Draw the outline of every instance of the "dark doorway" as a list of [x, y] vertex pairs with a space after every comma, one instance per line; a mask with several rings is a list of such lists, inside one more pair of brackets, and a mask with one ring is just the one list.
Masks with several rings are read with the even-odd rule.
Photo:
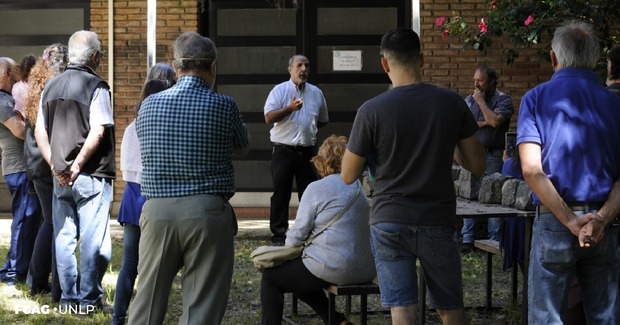
[[218, 48], [218, 62], [217, 91], [235, 98], [249, 128], [252, 143], [250, 157], [235, 161], [237, 191], [271, 191], [270, 165], [271, 151], [269, 132], [271, 126], [264, 123], [263, 106], [269, 92], [274, 85], [289, 79], [287, 68], [289, 58], [295, 54], [303, 54], [310, 59], [310, 71], [309, 82], [320, 87], [324, 93], [328, 105], [330, 124], [319, 131], [318, 143], [331, 134], [348, 135], [357, 109], [366, 100], [386, 90], [390, 82], [379, 64], [379, 45], [381, 36], [390, 29], [411, 26], [411, 2], [407, 0], [346, 0], [342, 1], [322, 0], [277, 1], [273, 0], [211, 0], [210, 6], [199, 17], [199, 32], [213, 39]]

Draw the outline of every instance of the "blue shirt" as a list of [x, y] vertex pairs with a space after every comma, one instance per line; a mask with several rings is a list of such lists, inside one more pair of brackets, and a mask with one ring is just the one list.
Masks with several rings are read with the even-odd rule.
[[[517, 144], [528, 142], [539, 144], [542, 150], [542, 169], [565, 202], [577, 202], [586, 201], [590, 202], [605, 201], [615, 180], [619, 178], [620, 157], [620, 98], [601, 86], [598, 76], [592, 71], [582, 69], [564, 68], [555, 72], [550, 81], [544, 83], [527, 92], [522, 99], [518, 120]], [[535, 194], [533, 198], [534, 203], [541, 203]]]
[[142, 183], [142, 195], [148, 198], [159, 197], [175, 197], [202, 194], [220, 194], [230, 197], [234, 194], [234, 171], [231, 157], [233, 148], [242, 148], [249, 145], [247, 130], [235, 101], [230, 97], [219, 94], [209, 89], [206, 81], [194, 76], [181, 76], [174, 87], [147, 97], [142, 104], [137, 120], [137, 133], [139, 139], [143, 166]]
[[503, 164], [501, 173], [515, 178], [520, 180], [524, 180], [522, 173], [520, 165], [520, 162], [515, 161], [513, 157], [510, 157], [505, 160]]
[[[490, 109], [506, 117], [506, 121], [502, 125], [497, 128], [488, 125], [483, 127], [478, 130], [477, 135], [478, 139], [485, 148], [494, 149], [504, 149], [505, 145], [505, 134], [509, 129], [511, 118], [514, 112], [514, 105], [511, 98], [506, 94], [496, 89], [492, 98], [488, 101], [486, 103]], [[478, 104], [474, 99], [472, 95], [468, 95], [465, 100], [476, 120], [476, 121], [481, 122], [485, 121], [485, 119]]]

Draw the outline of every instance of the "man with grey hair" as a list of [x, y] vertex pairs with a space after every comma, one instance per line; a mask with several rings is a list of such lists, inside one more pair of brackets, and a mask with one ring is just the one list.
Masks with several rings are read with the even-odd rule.
[[295, 179], [299, 200], [308, 184], [318, 179], [318, 175], [311, 161], [314, 155], [318, 129], [328, 124], [328, 114], [326, 102], [322, 92], [318, 87], [307, 82], [309, 71], [309, 59], [302, 55], [294, 55], [289, 60], [288, 71], [291, 79], [275, 86], [269, 94], [264, 107], [265, 122], [274, 125], [270, 131], [270, 138], [272, 145], [271, 173], [274, 190], [271, 200], [270, 213], [270, 229], [273, 234], [271, 240], [276, 245], [283, 245], [286, 238], [286, 231], [288, 230], [289, 206], [292, 190], [293, 179]]
[[11, 227], [11, 239], [5, 262], [0, 271], [0, 280], [10, 285], [16, 282], [25, 280], [35, 243], [37, 230], [40, 222], [40, 215], [39, 202], [35, 194], [31, 193], [26, 170], [26, 160], [24, 154], [24, 144], [25, 124], [23, 118], [14, 110], [15, 102], [11, 94], [12, 87], [17, 80], [15, 63], [12, 59], [0, 56], [0, 148], [2, 167], [2, 172], [11, 195], [11, 210], [13, 219]]
[[[109, 85], [94, 72], [101, 63], [102, 56], [98, 34], [88, 31], [78, 31], [71, 36], [68, 43], [69, 64], [64, 72], [47, 82], [41, 97], [41, 107], [36, 121], [35, 136], [42, 155], [52, 168], [55, 200], [53, 218], [58, 276], [62, 291], [60, 304], [79, 307], [83, 313], [102, 307], [103, 293], [102, 282], [111, 254], [111, 243], [109, 229], [109, 218], [112, 195], [111, 183], [115, 176], [115, 151], [114, 122], [111, 109]], [[79, 271], [75, 255], [78, 242], [80, 254]]]
[[241, 114], [233, 98], [216, 93], [213, 89], [216, 76], [216, 47], [210, 39], [193, 32], [186, 32], [179, 36], [173, 44], [177, 82], [174, 87], [150, 96], [143, 101], [138, 115], [136, 128], [140, 144], [143, 169], [141, 191], [147, 199], [140, 218], [141, 234], [139, 248], [140, 261], [138, 268], [140, 278], [135, 299], [130, 306], [129, 324], [159, 324], [163, 322], [173, 280], [180, 269], [185, 267], [182, 279], [183, 310], [179, 324], [221, 324], [227, 304], [233, 269], [234, 255], [233, 239], [234, 229], [234, 214], [228, 201], [235, 193], [232, 157], [243, 157], [249, 152], [249, 136]]
[[571, 21], [556, 29], [552, 42], [551, 62], [555, 72], [550, 81], [543, 83], [526, 93], [522, 99], [518, 121], [517, 140], [524, 178], [534, 194], [532, 199], [537, 206], [537, 216], [534, 223], [529, 270], [528, 316], [530, 324], [558, 324], [566, 322], [567, 298], [572, 279], [576, 275], [581, 288], [587, 324], [620, 324], [617, 311], [620, 307], [618, 292], [620, 253], [618, 249], [618, 215], [620, 211], [620, 129], [617, 124], [620, 119], [620, 98], [602, 87], [598, 75], [593, 71], [600, 56], [599, 43], [591, 26], [585, 22]]

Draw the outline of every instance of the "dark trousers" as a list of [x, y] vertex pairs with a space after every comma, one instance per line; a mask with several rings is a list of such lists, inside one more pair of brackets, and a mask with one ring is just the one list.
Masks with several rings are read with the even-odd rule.
[[[273, 268], [267, 269], [262, 273], [261, 290], [262, 320], [260, 324], [267, 325], [280, 325], [282, 322], [284, 303], [284, 293], [291, 292], [295, 294], [299, 299], [311, 307], [322, 319], [325, 324], [328, 324], [329, 316], [328, 314], [329, 306], [328, 300], [323, 288], [330, 284], [312, 274], [304, 265], [301, 258], [299, 258]], [[336, 319], [337, 325], [346, 319], [343, 314], [337, 312]]]
[[30, 288], [35, 291], [43, 290], [47, 289], [49, 285], [48, 281], [51, 272], [52, 278], [51, 293], [54, 301], [60, 301], [61, 291], [57, 271], [53, 235], [53, 221], [52, 217], [53, 193], [53, 182], [51, 177], [39, 179], [33, 181], [36, 192], [40, 202], [43, 221], [36, 238], [35, 245], [29, 268], [28, 281]]
[[286, 237], [285, 233], [288, 229], [289, 209], [289, 202], [291, 198], [293, 179], [296, 181], [298, 196], [300, 200], [302, 195], [308, 184], [318, 179], [316, 171], [311, 161], [310, 161], [314, 155], [314, 147], [300, 147], [294, 148], [286, 146], [274, 145], [273, 149], [271, 166], [272, 180], [274, 191], [271, 198], [270, 219], [270, 229], [273, 235], [271, 241], [283, 241]]
[[126, 222], [124, 226], [123, 247], [123, 260], [117, 280], [114, 302], [113, 317], [112, 324], [124, 325], [133, 292], [135, 282], [138, 272], [139, 248], [139, 244], [141, 233], [140, 227]]
[[37, 233], [41, 220], [39, 203], [35, 194], [30, 192], [26, 172], [18, 172], [11, 174], [5, 175], [6, 182], [12, 196], [12, 206], [11, 206], [13, 218], [11, 226], [11, 240], [10, 245], [3, 268], [0, 271], [0, 278], [22, 281], [26, 279]]

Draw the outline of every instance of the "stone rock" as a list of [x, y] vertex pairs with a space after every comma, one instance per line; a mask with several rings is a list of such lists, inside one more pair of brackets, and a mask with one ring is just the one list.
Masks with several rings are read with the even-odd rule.
[[525, 181], [519, 181], [519, 182], [515, 198], [515, 208], [522, 210], [534, 210], [533, 202], [532, 197], [532, 192], [528, 185], [527, 185]]
[[452, 177], [455, 189], [455, 193], [457, 196], [461, 196], [459, 194], [459, 182], [460, 174], [462, 169], [463, 168], [458, 165], [453, 164], [452, 167]]
[[510, 176], [499, 173], [494, 173], [484, 177], [481, 182], [478, 198], [478, 201], [485, 203], [498, 204], [502, 204], [502, 188], [505, 182], [511, 178]]
[[520, 180], [512, 178], [507, 180], [504, 183], [502, 187], [502, 198], [501, 203], [502, 205], [514, 207], [515, 205], [516, 195]]
[[482, 178], [472, 174], [471, 172], [463, 168], [460, 173], [458, 183], [458, 196], [468, 199], [473, 200], [477, 200], [481, 184]]
[[452, 167], [452, 177], [453, 181], [457, 181], [458, 180], [462, 169], [463, 169], [461, 166], [453, 164]]

